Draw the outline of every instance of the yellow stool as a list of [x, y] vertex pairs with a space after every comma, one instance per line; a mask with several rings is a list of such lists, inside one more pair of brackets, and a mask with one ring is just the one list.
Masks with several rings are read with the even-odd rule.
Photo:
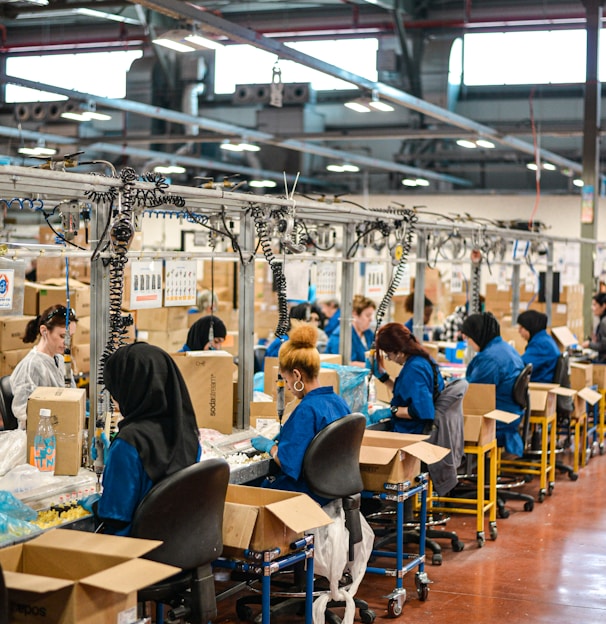
[[[489, 515], [489, 535], [492, 540], [497, 540], [497, 526], [496, 522], [497, 512], [497, 493], [496, 489], [497, 477], [497, 451], [496, 439], [481, 446], [466, 443], [464, 449], [465, 455], [476, 455], [477, 473], [476, 498], [447, 497], [434, 495], [433, 491], [430, 486], [428, 501], [428, 511], [433, 512], [457, 513], [471, 515], [476, 515], [477, 544], [481, 548], [485, 542], [484, 519], [487, 511]], [[488, 458], [488, 475], [486, 475], [486, 458]], [[488, 484], [488, 497], [486, 497], [486, 488]], [[443, 506], [447, 503], [455, 506]]]

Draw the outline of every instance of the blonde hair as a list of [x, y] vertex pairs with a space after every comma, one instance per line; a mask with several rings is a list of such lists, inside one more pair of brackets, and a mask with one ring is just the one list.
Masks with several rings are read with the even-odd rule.
[[363, 295], [354, 295], [353, 304], [353, 312], [358, 316], [366, 309], [370, 307], [376, 310], [376, 303], [371, 299]]
[[307, 323], [303, 323], [295, 328], [294, 326], [290, 333], [289, 340], [283, 343], [279, 351], [279, 369], [291, 372], [295, 369], [298, 369], [310, 379], [314, 379], [318, 377], [320, 369], [320, 356], [316, 346], [318, 338], [318, 332], [316, 327]]

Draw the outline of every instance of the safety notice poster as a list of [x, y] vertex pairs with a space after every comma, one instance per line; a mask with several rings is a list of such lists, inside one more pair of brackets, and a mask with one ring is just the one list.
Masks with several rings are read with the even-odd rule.
[[138, 309], [162, 307], [162, 281], [163, 266], [161, 261], [156, 260], [152, 261], [134, 261], [130, 262], [131, 271], [130, 290], [130, 309], [134, 310]]
[[167, 260], [165, 264], [165, 285], [164, 304], [166, 307], [177, 306], [192, 306], [196, 305], [196, 290], [197, 262], [194, 260]]
[[13, 305], [14, 279], [14, 270], [10, 269], [0, 269], [0, 310], [11, 310]]

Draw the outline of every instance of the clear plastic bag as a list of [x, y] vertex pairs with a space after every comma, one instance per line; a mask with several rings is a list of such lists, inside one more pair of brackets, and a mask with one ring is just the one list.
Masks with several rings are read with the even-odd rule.
[[36, 535], [42, 532], [40, 528], [33, 524], [24, 520], [19, 519], [0, 512], [0, 546], [4, 546], [25, 537]]
[[322, 363], [322, 368], [328, 368], [336, 371], [339, 377], [339, 394], [346, 402], [349, 406], [352, 412], [359, 412], [368, 417], [367, 381], [369, 373], [369, 369], [353, 366], [348, 366], [329, 363]]
[[29, 521], [36, 519], [37, 513], [32, 509], [23, 503], [9, 492], [7, 491], [0, 491], [0, 513], [5, 514], [11, 517], [22, 520]]
[[26, 463], [27, 459], [27, 436], [26, 431], [18, 429], [16, 430], [0, 431], [0, 476], [3, 476], [15, 467]]

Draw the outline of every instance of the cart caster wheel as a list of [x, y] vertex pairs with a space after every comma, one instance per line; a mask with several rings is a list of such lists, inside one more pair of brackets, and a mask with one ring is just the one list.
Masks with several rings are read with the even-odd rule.
[[387, 606], [388, 616], [394, 618], [400, 616], [403, 610], [403, 606], [400, 600], [396, 599], [390, 599]]
[[[545, 490], [540, 490], [538, 497], [538, 502], [542, 503], [545, 500], [546, 494]], [[527, 502], [524, 507], [525, 510], [527, 510], [526, 507]], [[529, 511], [532, 509], [528, 510]]]
[[465, 545], [462, 541], [458, 540], [452, 540], [451, 542], [452, 550], [455, 552], [460, 552], [464, 550]]
[[599, 454], [602, 455], [604, 454], [605, 450], [605, 449], [604, 445], [600, 445], [599, 448]]
[[530, 512], [533, 511], [534, 507], [534, 502], [532, 501], [528, 501], [524, 503], [524, 511]]
[[420, 601], [424, 602], [427, 600], [429, 592], [429, 586], [426, 584], [421, 584], [417, 589], [417, 593]]
[[[369, 609], [361, 609], [359, 612], [361, 622], [364, 624], [372, 624], [375, 620], [376, 616], [375, 612]], [[400, 611], [401, 613], [401, 606]], [[389, 604], [388, 607], [389, 610]]]
[[510, 514], [509, 510], [508, 510], [504, 508], [499, 508], [498, 510], [498, 514], [499, 518], [505, 519], [509, 517]]
[[443, 565], [442, 564], [442, 553], [434, 553], [432, 556], [432, 565], [439, 566]]
[[578, 480], [579, 474], [575, 472], [570, 472], [569, 474], [569, 478], [571, 481], [575, 481]]
[[498, 532], [496, 524], [491, 524], [489, 531], [491, 540], [495, 541], [496, 540], [498, 536]]
[[240, 621], [248, 622], [252, 622], [254, 619], [254, 614], [253, 609], [246, 605], [236, 605], [236, 612], [237, 616]]
[[554, 482], [550, 482], [548, 485], [548, 489], [547, 492], [550, 497], [551, 495], [552, 497], [555, 486], [555, 484]]
[[485, 536], [483, 532], [477, 534], [477, 544], [478, 548], [482, 548], [485, 542]]

